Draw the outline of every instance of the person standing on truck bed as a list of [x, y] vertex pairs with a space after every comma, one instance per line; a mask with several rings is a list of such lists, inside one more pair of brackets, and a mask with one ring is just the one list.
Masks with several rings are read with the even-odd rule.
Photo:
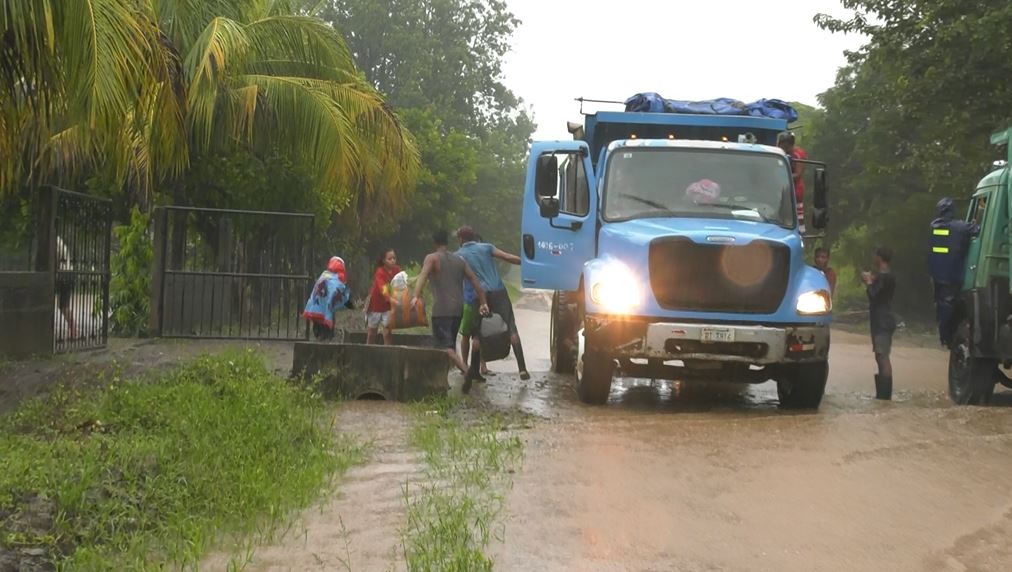
[[[521, 380], [530, 380], [530, 375], [527, 370], [522, 347], [511, 302], [508, 293], [495, 264], [496, 257], [514, 265], [522, 264], [519, 256], [507, 253], [490, 244], [476, 242], [476, 234], [470, 226], [463, 226], [456, 232], [461, 245], [458, 252], [474, 270], [487, 294], [490, 311], [501, 316], [508, 325], [511, 335], [511, 346], [516, 357]], [[479, 366], [481, 359], [480, 344], [475, 343], [472, 350], [470, 366], [464, 386], [469, 388], [469, 382], [479, 378]], [[477, 320], [471, 338], [477, 342], [481, 320]]]
[[431, 279], [433, 302], [431, 314], [431, 326], [437, 349], [445, 350], [451, 360], [462, 373], [468, 374], [467, 366], [456, 352], [456, 342], [462, 316], [463, 300], [463, 282], [466, 278], [475, 289], [480, 305], [479, 311], [484, 315], [488, 313], [486, 294], [476, 275], [461, 256], [448, 251], [448, 234], [446, 230], [438, 230], [433, 235], [435, 251], [425, 257], [422, 269], [417, 280], [410, 304], [412, 308], [416, 306], [423, 292], [426, 281]]
[[872, 341], [879, 374], [875, 376], [876, 399], [891, 400], [892, 390], [892, 371], [890, 358], [892, 337], [896, 327], [896, 322], [891, 309], [891, 304], [894, 296], [896, 284], [891, 271], [891, 249], [880, 247], [875, 250], [874, 261], [876, 272], [862, 272], [862, 279], [865, 284], [868, 298]]
[[794, 134], [790, 132], [781, 132], [777, 138], [777, 144], [791, 160], [794, 186], [796, 198], [799, 229], [801, 233], [805, 233], [804, 214], [804, 209], [803, 204], [805, 187], [803, 177], [805, 165], [797, 161], [808, 159], [807, 153], [795, 143], [796, 140]]
[[928, 253], [928, 268], [933, 282], [939, 338], [942, 346], [949, 347], [954, 329], [953, 320], [956, 300], [962, 287], [965, 259], [971, 238], [977, 233], [977, 225], [960, 220], [953, 220], [954, 204], [951, 198], [945, 197], [938, 202], [936, 206], [938, 216], [931, 223], [930, 249]]

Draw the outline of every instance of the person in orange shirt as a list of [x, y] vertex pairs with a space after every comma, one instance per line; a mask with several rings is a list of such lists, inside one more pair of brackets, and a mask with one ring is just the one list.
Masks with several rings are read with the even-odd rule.
[[814, 259], [816, 268], [818, 268], [826, 277], [830, 286], [830, 292], [831, 294], [835, 293], [835, 289], [837, 282], [837, 276], [835, 270], [829, 266], [830, 252], [827, 248], [823, 247], [816, 248]]

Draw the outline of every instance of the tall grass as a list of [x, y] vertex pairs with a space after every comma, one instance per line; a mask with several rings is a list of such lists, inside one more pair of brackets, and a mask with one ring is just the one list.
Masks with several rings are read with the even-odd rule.
[[151, 381], [106, 379], [99, 388], [84, 392], [58, 390], [45, 399], [29, 401], [0, 423], [0, 550], [24, 558], [33, 556], [67, 570], [143, 569], [192, 565], [225, 534], [267, 537], [296, 509], [309, 503], [329, 481], [328, 476], [356, 462], [361, 452], [353, 443], [334, 436], [332, 414], [312, 388], [298, 388], [269, 372], [261, 359], [250, 352], [237, 352], [213, 357], [204, 357]]
[[411, 436], [413, 445], [423, 452], [427, 469], [427, 483], [413, 490], [405, 486], [405, 498], [408, 506], [407, 523], [403, 541], [404, 557], [411, 571], [468, 571], [491, 570], [493, 563], [485, 551], [492, 539], [502, 540], [503, 526], [500, 517], [503, 504], [503, 492], [511, 483], [510, 475], [522, 461], [522, 441], [508, 431], [508, 420], [499, 414], [467, 420], [447, 399], [421, 404], [417, 409], [416, 422]]

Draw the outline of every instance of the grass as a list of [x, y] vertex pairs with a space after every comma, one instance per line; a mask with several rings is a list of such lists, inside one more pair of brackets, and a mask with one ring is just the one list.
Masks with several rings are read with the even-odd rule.
[[263, 540], [282, 527], [293, 511], [310, 503], [330, 481], [329, 477], [359, 460], [361, 449], [334, 435], [332, 414], [312, 388], [298, 388], [269, 372], [261, 359], [248, 351], [201, 358], [152, 380], [122, 380], [117, 376], [94, 381], [93, 389], [58, 389], [45, 399], [29, 401], [0, 421], [0, 544], [0, 556], [20, 558], [22, 566], [42, 564], [68, 570], [156, 569], [192, 566], [226, 534]]
[[403, 543], [404, 556], [410, 571], [466, 571], [491, 570], [493, 562], [485, 550], [492, 539], [502, 540], [502, 525], [499, 518], [503, 501], [502, 490], [511, 484], [510, 475], [522, 461], [523, 449], [521, 440], [508, 432], [508, 420], [500, 414], [466, 420], [450, 400], [422, 403], [416, 410], [416, 420], [411, 436], [413, 445], [423, 452], [427, 469], [427, 483], [412, 490], [405, 486], [405, 496], [408, 507]]

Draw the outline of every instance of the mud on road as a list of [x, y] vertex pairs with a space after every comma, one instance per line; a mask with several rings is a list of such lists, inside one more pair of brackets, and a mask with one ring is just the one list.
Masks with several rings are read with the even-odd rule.
[[[1012, 570], [1012, 496], [1006, 488], [1012, 466], [1012, 394], [1000, 391], [992, 408], [951, 407], [945, 393], [947, 354], [933, 348], [901, 346], [894, 348], [896, 401], [883, 404], [872, 399], [874, 361], [864, 336], [836, 332], [833, 340], [830, 381], [822, 408], [816, 413], [789, 413], [778, 411], [775, 386], [699, 386], [618, 379], [607, 407], [588, 407], [577, 402], [570, 377], [537, 376], [528, 385], [503, 372], [475, 392], [475, 398], [535, 413], [542, 418], [526, 436], [526, 462], [509, 496], [505, 542], [496, 548], [497, 567], [510, 570]], [[547, 314], [522, 310], [518, 312], [532, 369], [547, 371]], [[512, 364], [502, 362], [495, 368], [508, 373]]]
[[[993, 407], [954, 407], [945, 396], [947, 355], [940, 350], [898, 343], [894, 348], [895, 402], [883, 403], [872, 400], [874, 363], [865, 337], [835, 331], [828, 392], [818, 413], [786, 413], [778, 410], [775, 386], [702, 386], [618, 379], [606, 407], [587, 407], [577, 400], [571, 377], [548, 375], [548, 313], [535, 299], [518, 305], [517, 316], [533, 378], [520, 382], [512, 359], [490, 365], [497, 373], [467, 398], [476, 410], [519, 410], [535, 416], [533, 427], [519, 431], [525, 445], [525, 461], [506, 494], [505, 535], [491, 550], [499, 570], [935, 570], [1012, 570], [1012, 495], [1005, 486], [1012, 472], [1012, 392], [998, 390]], [[408, 445], [409, 412], [402, 403], [343, 403], [338, 427], [374, 445], [368, 462], [345, 475], [336, 495], [307, 510], [284, 539], [258, 549], [247, 570], [404, 570], [400, 539], [405, 524], [403, 486], [423, 478], [416, 452]], [[0, 377], [40, 379], [84, 363], [116, 361], [127, 370], [176, 362], [179, 356], [215, 348], [160, 343], [126, 347], [90, 358], [70, 357], [54, 364], [20, 364]], [[290, 358], [290, 346], [270, 345], [261, 348], [279, 368]], [[211, 556], [204, 569], [217, 569], [225, 560]], [[454, 374], [450, 384], [459, 389], [461, 378]]]

